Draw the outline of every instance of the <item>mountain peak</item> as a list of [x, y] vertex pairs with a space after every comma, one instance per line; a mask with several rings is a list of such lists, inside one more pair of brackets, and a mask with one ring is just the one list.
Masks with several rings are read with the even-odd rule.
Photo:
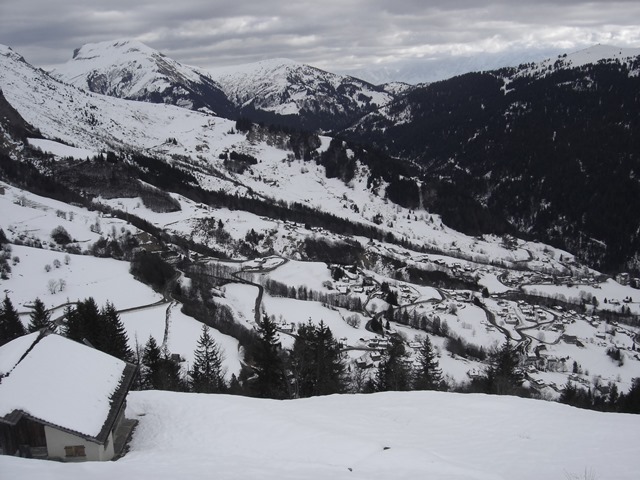
[[172, 104], [196, 110], [200, 109], [220, 115], [231, 115], [234, 109], [219, 88], [203, 71], [177, 62], [137, 40], [122, 39], [114, 41], [86, 44], [74, 51], [73, 59], [51, 72], [56, 78], [80, 88], [98, 93], [122, 98]]
[[23, 62], [27, 61], [20, 55], [14, 51], [11, 47], [1, 44], [0, 45], [0, 55], [19, 61]]
[[286, 58], [272, 58], [249, 63], [210, 68], [207, 70], [214, 78], [218, 78], [230, 75], [258, 75], [262, 72], [269, 71], [269, 72], [277, 70], [283, 67], [305, 67], [305, 64]]
[[107, 52], [112, 51], [118, 52], [120, 54], [135, 52], [139, 52], [147, 55], [158, 54], [160, 53], [140, 41], [133, 39], [122, 39], [114, 41], [109, 41], [85, 44], [74, 50], [72, 60], [78, 60], [94, 58], [97, 55], [103, 55]]

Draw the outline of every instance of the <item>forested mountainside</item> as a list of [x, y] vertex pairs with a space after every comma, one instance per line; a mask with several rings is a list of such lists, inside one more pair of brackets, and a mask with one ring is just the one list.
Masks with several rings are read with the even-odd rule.
[[[640, 57], [619, 55], [612, 51], [609, 59], [586, 61], [588, 51], [576, 59], [564, 56], [552, 61], [483, 73], [472, 73], [417, 88], [380, 110], [365, 117], [345, 133], [348, 138], [375, 145], [392, 155], [411, 159], [423, 168], [422, 181], [435, 183], [449, 197], [446, 208], [455, 209], [463, 199], [484, 206], [494, 220], [506, 220], [519, 232], [577, 253], [591, 265], [607, 270], [637, 267], [636, 255], [640, 247], [640, 218], [637, 214], [640, 204], [640, 185], [637, 177], [640, 166], [640, 77]], [[474, 227], [473, 219], [463, 219], [454, 226], [466, 232]], [[598, 55], [607, 54], [598, 48]]]

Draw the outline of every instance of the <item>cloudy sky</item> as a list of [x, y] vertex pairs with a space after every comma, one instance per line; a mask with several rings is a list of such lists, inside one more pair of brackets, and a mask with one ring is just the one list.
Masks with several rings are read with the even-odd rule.
[[640, 2], [636, 0], [605, 1], [557, 0], [256, 0], [0, 0], [0, 43], [10, 46], [37, 67], [51, 67], [69, 60], [75, 48], [87, 43], [129, 38], [137, 39], [181, 62], [206, 68], [244, 63], [270, 58], [285, 57], [333, 71], [347, 71], [434, 59], [483, 54], [497, 55], [532, 49], [572, 51], [597, 43], [640, 48]]

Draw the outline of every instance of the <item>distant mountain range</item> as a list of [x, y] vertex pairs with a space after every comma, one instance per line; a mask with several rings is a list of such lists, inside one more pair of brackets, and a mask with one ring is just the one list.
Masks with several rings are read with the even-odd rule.
[[176, 105], [229, 118], [247, 117], [309, 130], [334, 130], [346, 127], [365, 114], [387, 103], [394, 98], [394, 94], [352, 77], [337, 75], [306, 65], [283, 59], [278, 59], [210, 71], [183, 65], [136, 41], [117, 41], [85, 45], [74, 52], [73, 59], [51, 72], [54, 77], [83, 89], [115, 97]]

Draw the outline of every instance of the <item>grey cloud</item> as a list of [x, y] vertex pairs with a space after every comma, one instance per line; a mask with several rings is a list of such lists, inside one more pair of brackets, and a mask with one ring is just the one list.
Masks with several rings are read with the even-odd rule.
[[69, 60], [73, 49], [85, 43], [126, 38], [136, 38], [180, 61], [204, 67], [242, 63], [273, 57], [285, 57], [331, 69], [381, 64], [393, 61], [437, 57], [486, 51], [494, 53], [511, 49], [558, 47], [570, 49], [597, 42], [617, 43], [621, 46], [640, 46], [640, 27], [635, 20], [640, 17], [640, 3], [634, 0], [609, 1], [557, 0], [522, 1], [504, 0], [445, 0], [435, 1], [413, 0], [380, 0], [268, 1], [246, 0], [233, 2], [190, 0], [173, 1], [115, 0], [109, 2], [89, 0], [3, 0], [0, 6], [0, 42], [9, 45], [37, 66], [50, 66]]

